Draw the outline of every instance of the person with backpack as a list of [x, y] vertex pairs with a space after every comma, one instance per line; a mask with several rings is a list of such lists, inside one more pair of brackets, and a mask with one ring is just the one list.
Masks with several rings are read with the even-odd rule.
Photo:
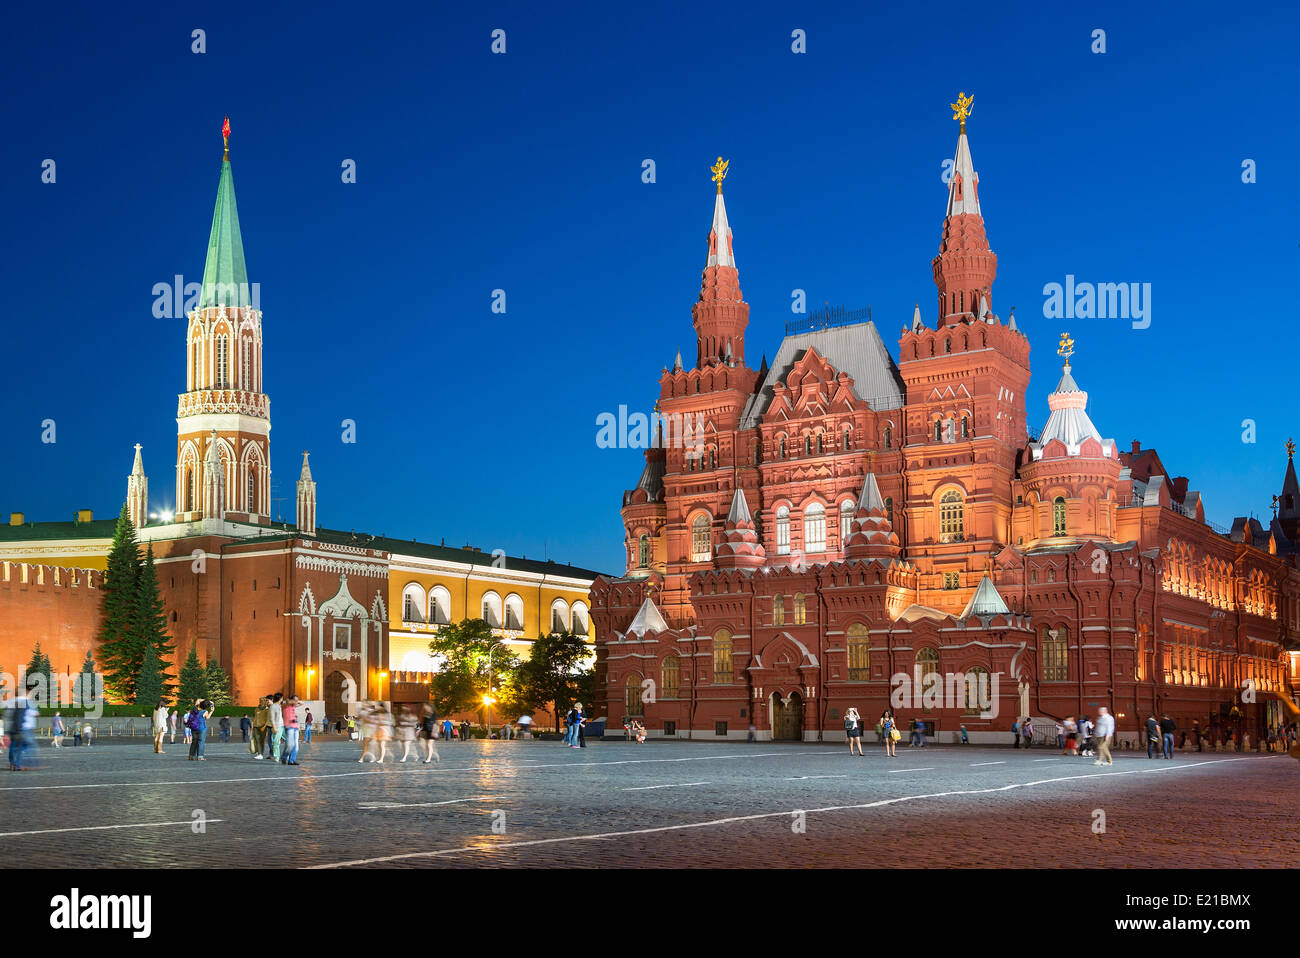
[[861, 742], [862, 728], [862, 722], [856, 707], [850, 707], [845, 714], [844, 723], [850, 755], [854, 754], [855, 743], [859, 756], [863, 755]]
[[190, 707], [181, 719], [181, 727], [183, 744], [192, 746], [190, 754], [193, 755], [193, 731], [189, 723], [190, 716], [194, 707]]
[[185, 721], [186, 729], [190, 732], [191, 743], [189, 760], [206, 761], [204, 753], [209, 720], [214, 709], [213, 703], [209, 700], [197, 700], [194, 706], [187, 715]]
[[580, 732], [583, 721], [582, 712], [582, 703], [575, 703], [569, 712], [567, 717], [568, 727], [568, 736], [567, 741], [570, 748], [580, 748]]

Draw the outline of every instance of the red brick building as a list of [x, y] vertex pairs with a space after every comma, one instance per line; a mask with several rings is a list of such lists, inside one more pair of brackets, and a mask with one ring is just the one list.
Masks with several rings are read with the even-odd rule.
[[[934, 272], [938, 317], [928, 326], [918, 308], [900, 335], [896, 363], [867, 315], [830, 313], [790, 326], [771, 366], [746, 364], [747, 305], [742, 297], [719, 171], [708, 257], [693, 317], [699, 350], [692, 369], [677, 361], [660, 378], [661, 427], [638, 483], [622, 498], [628, 568], [622, 578], [598, 578], [590, 595], [597, 628], [599, 681], [613, 726], [626, 715], [642, 716], [652, 735], [744, 738], [752, 722], [759, 738], [819, 740], [843, 737], [843, 711], [855, 705], [871, 725], [892, 698], [902, 719], [922, 718], [947, 741], [964, 725], [973, 739], [1010, 742], [1010, 724], [1021, 715], [1050, 721], [1109, 707], [1130, 739], [1149, 713], [1168, 713], [1183, 727], [1260, 729], [1281, 719], [1269, 694], [1300, 678], [1299, 489], [1289, 456], [1276, 516], [1268, 530], [1251, 518], [1222, 531], [1206, 523], [1201, 497], [1137, 441], [1125, 452], [1095, 429], [1070, 364], [1074, 343], [1063, 333], [1058, 351], [1066, 360], [1042, 436], [1028, 433], [1029, 342], [1011, 315], [1006, 322], [991, 311], [997, 259], [988, 242], [963, 118]], [[686, 441], [670, 425], [694, 421]]]

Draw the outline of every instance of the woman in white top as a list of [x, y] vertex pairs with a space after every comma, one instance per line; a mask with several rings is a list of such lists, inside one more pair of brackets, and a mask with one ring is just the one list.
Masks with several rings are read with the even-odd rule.
[[167, 730], [169, 711], [165, 703], [160, 701], [153, 713], [152, 719], [154, 740], [154, 752], [158, 754], [165, 754], [161, 746], [163, 737]]
[[861, 740], [863, 728], [861, 717], [855, 707], [851, 707], [845, 713], [844, 722], [850, 754], [854, 753], [855, 744], [859, 755], [863, 755]]

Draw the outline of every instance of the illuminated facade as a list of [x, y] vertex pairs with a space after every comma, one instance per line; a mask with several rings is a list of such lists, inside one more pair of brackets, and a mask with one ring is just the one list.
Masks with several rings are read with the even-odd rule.
[[1065, 361], [1042, 435], [1028, 433], [1029, 340], [1014, 321], [992, 313], [997, 258], [988, 241], [965, 123], [967, 101], [958, 101], [960, 128], [934, 272], [938, 313], [929, 325], [918, 306], [899, 336], [896, 362], [867, 315], [826, 315], [790, 325], [770, 367], [746, 365], [744, 332], [748, 321], [719, 174], [701, 293], [692, 311], [699, 349], [693, 369], [677, 361], [660, 375], [659, 403], [667, 422], [702, 421], [688, 443], [662, 432], [635, 487], [622, 497], [627, 567], [623, 577], [598, 579], [590, 594], [599, 637], [597, 673], [611, 719], [641, 714], [654, 735], [744, 738], [752, 722], [759, 738], [816, 740], [841, 736], [845, 708], [879, 716], [902, 677], [956, 679], [948, 696], [899, 708], [904, 719], [921, 718], [950, 741], [964, 724], [974, 740], [1009, 741], [1010, 723], [1023, 714], [1050, 720], [1110, 707], [1130, 738], [1151, 711], [1225, 732], [1239, 720], [1254, 731], [1280, 718], [1268, 694], [1285, 686], [1300, 636], [1299, 490], [1288, 458], [1277, 517], [1267, 531], [1251, 518], [1219, 531], [1205, 522], [1202, 499], [1137, 442], [1124, 452], [1094, 427], [1070, 364], [1074, 342], [1063, 334], [1058, 351]]

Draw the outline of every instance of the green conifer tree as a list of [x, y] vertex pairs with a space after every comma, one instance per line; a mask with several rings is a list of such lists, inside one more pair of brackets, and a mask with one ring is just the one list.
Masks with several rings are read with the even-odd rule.
[[95, 676], [97, 670], [93, 652], [88, 650], [82, 665], [77, 685], [73, 690], [74, 700], [69, 704], [73, 706], [88, 707], [92, 706], [96, 691]]
[[[152, 648], [161, 683], [161, 694], [169, 699], [174, 692], [175, 684], [170, 669], [174, 651], [174, 646], [169, 635], [166, 613], [160, 590], [153, 551], [151, 543], [139, 571], [134, 622], [134, 632], [140, 647], [142, 664], [145, 649]], [[158, 696], [154, 694], [150, 707], [156, 705]], [[137, 693], [136, 702], [142, 701]]]
[[49, 706], [53, 701], [52, 678], [52, 669], [49, 657], [41, 651], [39, 640], [34, 647], [32, 656], [26, 667], [26, 689], [33, 691], [39, 690], [40, 701], [38, 705]]
[[164, 696], [163, 667], [158, 658], [152, 645], [145, 645], [141, 667], [136, 679], [136, 697], [135, 704], [145, 711], [152, 711]]
[[219, 706], [231, 704], [231, 697], [227, 672], [219, 664], [216, 659], [211, 659], [207, 664], [205, 671], [206, 697]]
[[134, 529], [125, 503], [118, 520], [109, 554], [102, 588], [103, 598], [103, 613], [97, 649], [99, 663], [103, 672], [106, 692], [117, 701], [134, 702], [134, 684], [144, 650], [136, 635], [135, 624], [140, 563]]
[[206, 698], [207, 690], [207, 672], [197, 655], [196, 645], [192, 645], [185, 661], [180, 670], [179, 681], [178, 707], [183, 710], [192, 706], [196, 699]]

